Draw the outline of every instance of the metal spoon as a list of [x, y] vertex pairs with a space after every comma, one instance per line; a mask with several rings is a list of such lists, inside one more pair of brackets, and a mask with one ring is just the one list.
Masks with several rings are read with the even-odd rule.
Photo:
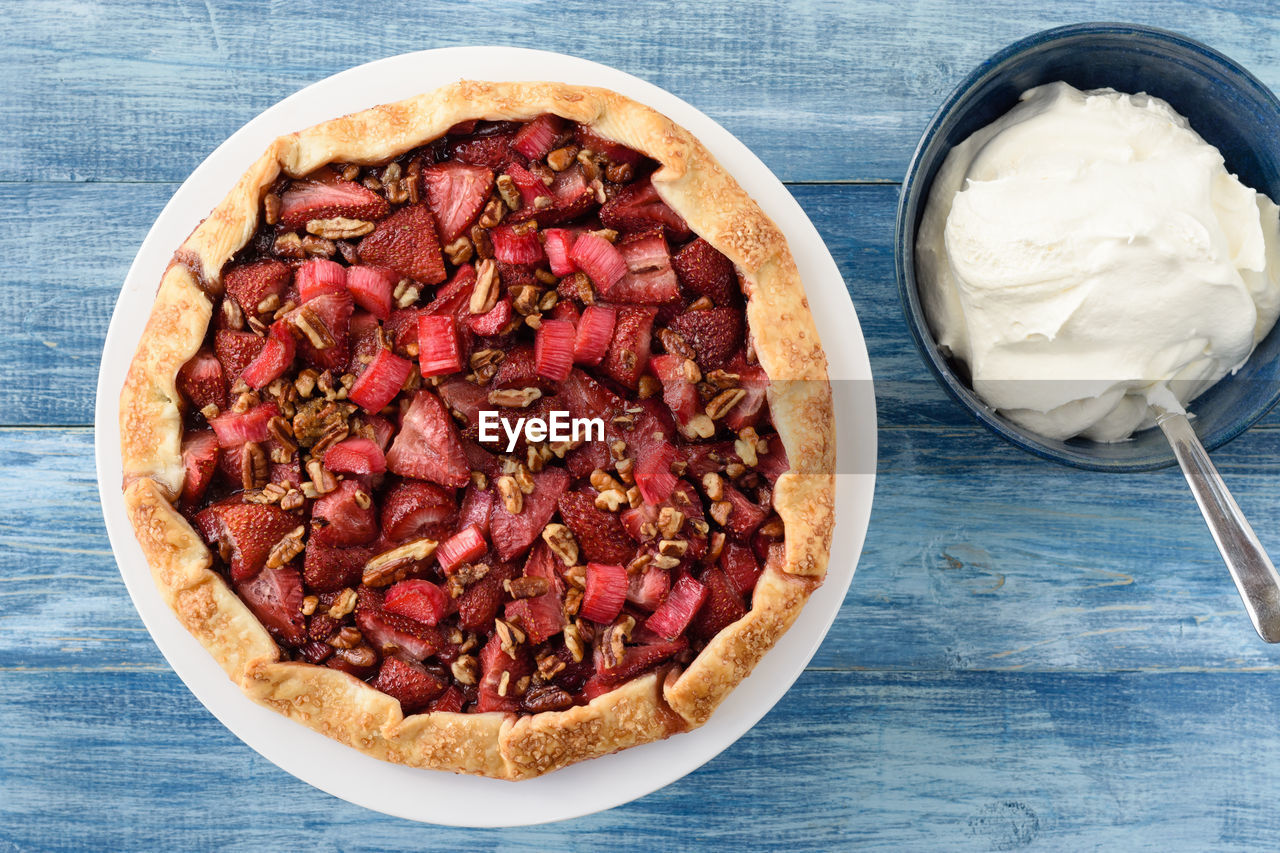
[[1196, 501], [1243, 600], [1249, 616], [1259, 636], [1268, 643], [1280, 643], [1280, 578], [1248, 521], [1230, 493], [1184, 414], [1166, 412], [1157, 418], [1157, 423], [1170, 443]]

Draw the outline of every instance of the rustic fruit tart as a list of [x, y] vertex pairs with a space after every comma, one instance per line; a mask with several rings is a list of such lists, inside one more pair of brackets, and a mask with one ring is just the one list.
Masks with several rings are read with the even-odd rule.
[[[779, 231], [689, 132], [648, 108], [609, 91], [551, 83], [464, 83], [332, 121], [277, 140], [174, 255], [120, 398], [125, 496], [131, 519], [160, 590], [178, 617], [253, 699], [382, 760], [510, 779], [524, 778], [699, 726], [789, 626], [825, 572], [832, 524], [834, 428], [825, 360], [792, 258]], [[584, 429], [567, 437], [547, 428], [559, 415]]]

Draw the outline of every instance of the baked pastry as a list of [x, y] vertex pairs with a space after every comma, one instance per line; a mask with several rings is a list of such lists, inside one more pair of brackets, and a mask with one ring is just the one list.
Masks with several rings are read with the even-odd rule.
[[690, 133], [649, 108], [606, 90], [550, 83], [461, 83], [278, 138], [178, 250], [164, 276], [120, 398], [125, 501], [157, 586], [179, 619], [253, 699], [363, 752], [392, 762], [517, 780], [700, 726], [789, 626], [826, 571], [833, 516], [834, 426], [826, 363], [795, 265], [779, 230]]

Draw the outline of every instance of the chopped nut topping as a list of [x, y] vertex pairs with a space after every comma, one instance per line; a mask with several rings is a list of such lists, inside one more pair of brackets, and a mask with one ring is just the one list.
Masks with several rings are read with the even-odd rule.
[[490, 569], [489, 565], [485, 563], [474, 563], [472, 564], [464, 564], [455, 569], [454, 573], [448, 576], [446, 583], [446, 589], [452, 598], [459, 598], [468, 586], [480, 580], [487, 575]]
[[226, 326], [233, 330], [242, 330], [244, 327], [244, 317], [240, 307], [234, 298], [226, 298], [222, 300], [221, 310], [223, 319]]
[[451, 665], [452, 676], [462, 685], [469, 686], [477, 683], [478, 666], [476, 658], [468, 654], [462, 654]]
[[354, 495], [354, 500], [356, 504], [360, 509], [365, 510], [369, 509], [372, 504], [372, 498], [368, 493], [361, 489], [357, 489]]
[[279, 220], [279, 215], [281, 204], [281, 199], [279, 195], [269, 192], [264, 195], [264, 220], [267, 225], [275, 225]]
[[537, 597], [546, 594], [549, 589], [549, 582], [544, 578], [523, 576], [518, 578], [504, 580], [503, 586], [507, 593], [514, 599], [521, 599]]
[[566, 590], [563, 609], [567, 619], [577, 615], [580, 608], [583, 595], [582, 591], [576, 588], [571, 588]]
[[314, 595], [307, 595], [303, 600], [301, 611], [305, 616], [309, 616], [314, 613], [319, 603], [318, 597]]
[[515, 658], [517, 654], [517, 647], [525, 642], [526, 636], [517, 626], [501, 619], [494, 619], [495, 632], [499, 635], [501, 648], [511, 657]]
[[689, 545], [688, 541], [680, 539], [662, 539], [659, 544], [659, 554], [666, 556], [682, 557], [687, 553]]
[[393, 298], [398, 308], [406, 308], [417, 302], [421, 294], [421, 288], [409, 279], [401, 279], [394, 288], [393, 293]]
[[601, 492], [612, 489], [622, 491], [624, 486], [602, 469], [597, 468], [591, 472], [589, 479], [592, 486]]
[[258, 489], [265, 485], [269, 478], [269, 470], [267, 457], [259, 444], [255, 442], [247, 442], [243, 445], [241, 457], [241, 473], [242, 485], [245, 490]]
[[713, 519], [721, 526], [725, 526], [733, 510], [733, 504], [728, 501], [721, 500], [713, 502], [710, 509], [710, 513]]
[[270, 436], [292, 454], [297, 449], [297, 445], [293, 440], [293, 430], [291, 422], [280, 416], [274, 416], [269, 421], [267, 427]]
[[557, 287], [559, 292], [570, 298], [576, 299], [586, 305], [591, 305], [595, 303], [595, 294], [590, 278], [583, 273], [579, 272], [570, 274], [561, 279]]
[[696, 352], [685, 340], [680, 334], [671, 329], [663, 328], [658, 331], [658, 337], [667, 353], [689, 360], [696, 359]]
[[609, 166], [606, 171], [606, 176], [608, 180], [614, 183], [627, 183], [633, 178], [633, 170], [631, 165], [627, 163], [617, 163]]
[[746, 390], [739, 388], [734, 389], [728, 389], [720, 393], [708, 403], [705, 409], [707, 416], [714, 420], [718, 420], [726, 414], [746, 396]]
[[646, 521], [641, 524], [640, 529], [641, 541], [650, 541], [658, 535], [657, 526], [652, 522]]
[[523, 493], [517, 484], [515, 478], [509, 475], [503, 475], [496, 480], [496, 486], [507, 512], [513, 515], [519, 514], [523, 508]]
[[559, 294], [554, 290], [550, 290], [541, 297], [538, 306], [540, 312], [547, 312], [552, 310], [558, 302], [559, 298]]
[[419, 538], [374, 556], [365, 564], [362, 575], [362, 582], [369, 586], [385, 586], [403, 579], [409, 571], [428, 559], [435, 553], [438, 542], [428, 538]]
[[712, 564], [718, 560], [723, 550], [726, 539], [726, 535], [721, 531], [717, 531], [709, 535], [708, 544], [708, 550], [703, 559], [705, 563]]
[[356, 628], [351, 626], [344, 626], [327, 642], [333, 647], [337, 649], [352, 649], [359, 645], [364, 641], [360, 631]]
[[682, 374], [686, 381], [695, 384], [702, 380], [702, 375], [696, 363], [691, 359], [686, 358], [681, 364]]
[[474, 470], [470, 472], [470, 479], [475, 488], [482, 490], [487, 489], [487, 477], [482, 471]]
[[638, 508], [643, 502], [643, 498], [638, 487], [634, 486], [627, 489], [626, 494], [627, 501], [630, 508]]
[[301, 239], [301, 245], [304, 251], [308, 254], [313, 256], [329, 258], [336, 252], [336, 244], [332, 241], [328, 239], [311, 235], [307, 235]]
[[522, 201], [521, 196], [510, 175], [504, 173], [498, 176], [496, 182], [497, 190], [500, 196], [509, 209], [513, 211], [518, 210], [521, 206]]
[[256, 307], [257, 313], [270, 313], [275, 311], [280, 305], [280, 299], [278, 294], [272, 293], [266, 296], [260, 301]]
[[505, 216], [507, 211], [507, 207], [502, 199], [491, 199], [486, 205], [482, 213], [477, 222], [478, 227], [482, 229], [491, 229], [500, 223]]
[[686, 434], [692, 437], [703, 438], [709, 438], [715, 435], [716, 429], [715, 425], [711, 417], [704, 413], [699, 413], [692, 418], [684, 430]]
[[582, 641], [580, 637], [580, 620], [576, 620], [564, 628], [563, 633], [566, 647], [572, 656], [575, 663], [581, 663], [584, 657], [584, 649]]
[[746, 470], [745, 466], [739, 462], [731, 462], [726, 465], [725, 472], [730, 479], [736, 479], [742, 476]]
[[606, 628], [599, 647], [603, 653], [603, 664], [606, 669], [616, 668], [623, 660], [625, 656], [625, 642], [629, 639], [635, 624], [634, 618], [628, 615], [621, 618], [616, 622]]
[[200, 411], [207, 421], [217, 417], [220, 413], [218, 406], [216, 404], [210, 403], [203, 407]]
[[348, 164], [342, 168], [342, 177], [348, 181], [356, 181], [360, 174], [360, 166], [353, 164]]
[[565, 668], [565, 663], [558, 656], [551, 652], [546, 652], [537, 658], [537, 673], [545, 680], [549, 680]]
[[755, 467], [758, 462], [757, 454], [754, 442], [749, 442], [740, 438], [735, 441], [734, 447], [735, 451], [742, 460], [743, 464], [748, 467]]
[[665, 505], [658, 513], [657, 526], [663, 537], [669, 539], [674, 537], [680, 531], [685, 519], [685, 515], [682, 511]]
[[503, 468], [504, 473], [510, 474], [522, 493], [526, 495], [533, 493], [535, 483], [527, 466], [516, 458], [508, 457], [504, 459]]
[[717, 392], [739, 386], [741, 378], [739, 374], [726, 371], [722, 369], [715, 369], [706, 374], [706, 379], [707, 383], [713, 390]]
[[452, 265], [459, 266], [466, 263], [472, 259], [474, 251], [471, 241], [465, 236], [460, 236], [442, 249]]
[[762, 524], [759, 529], [759, 533], [768, 538], [776, 540], [782, 539], [785, 533], [785, 529], [783, 521], [779, 517], [775, 517]]
[[539, 299], [542, 293], [541, 289], [531, 284], [523, 284], [512, 287], [509, 291], [513, 300], [513, 309], [523, 317], [537, 312]]
[[680, 565], [680, 557], [659, 554], [652, 558], [652, 563], [655, 567], [666, 570], [672, 569]]
[[557, 285], [559, 280], [555, 275], [548, 270], [541, 268], [535, 269], [535, 278], [543, 284], [551, 286]]
[[702, 484], [704, 492], [711, 501], [719, 501], [723, 499], [723, 480], [720, 475], [714, 472], [708, 472], [702, 476]]
[[548, 153], [546, 160], [547, 165], [555, 172], [560, 172], [565, 170], [572, 164], [578, 153], [577, 146], [567, 146], [555, 149]]
[[313, 235], [330, 240], [341, 240], [364, 236], [374, 230], [375, 224], [370, 221], [341, 217], [309, 220], [306, 224], [306, 230]]
[[305, 547], [303, 541], [306, 531], [305, 526], [298, 526], [275, 544], [269, 553], [266, 564], [266, 568], [278, 568], [284, 565], [302, 553]]
[[594, 504], [597, 509], [609, 512], [616, 512], [622, 507], [628, 505], [626, 496], [620, 488], [611, 488], [598, 493], [594, 500]]
[[704, 295], [699, 297], [687, 307], [687, 311], [697, 311], [706, 310], [714, 307], [714, 304], [710, 298]]
[[357, 594], [352, 588], [348, 587], [342, 590], [336, 597], [328, 610], [328, 614], [331, 618], [338, 619], [342, 619], [354, 610], [357, 602]]
[[489, 392], [488, 399], [490, 403], [507, 408], [525, 408], [542, 396], [541, 390], [533, 386], [521, 389], [502, 389]]
[[290, 488], [280, 500], [280, 505], [282, 509], [289, 511], [301, 508], [305, 503], [305, 498], [302, 492], [295, 488]]
[[655, 377], [647, 375], [640, 376], [638, 391], [638, 395], [640, 399], [648, 399], [658, 394], [661, 390], [661, 384]]
[[329, 471], [325, 469], [322, 462], [317, 459], [313, 459], [306, 464], [306, 470], [317, 493], [321, 495], [327, 494], [337, 489], [337, 481]]
[[551, 550], [565, 566], [574, 566], [577, 562], [579, 555], [579, 549], [575, 538], [569, 528], [563, 524], [553, 523], [546, 526], [543, 530], [541, 536]]
[[689, 524], [691, 528], [696, 534], [704, 536], [707, 535], [710, 529], [709, 526], [704, 519], [689, 519]]
[[504, 670], [501, 675], [497, 691], [498, 697], [506, 697], [508, 693], [510, 681], [510, 671]]
[[300, 371], [294, 382], [295, 388], [301, 397], [309, 397], [315, 389], [318, 373], [309, 367]]
[[477, 279], [470, 298], [469, 307], [470, 314], [484, 314], [491, 310], [496, 305], [499, 289], [499, 280], [496, 264], [491, 258], [479, 262], [476, 267]]
[[561, 573], [564, 578], [572, 587], [581, 590], [585, 590], [586, 570], [586, 566], [575, 565], [567, 568]]
[[614, 467], [619, 477], [624, 484], [629, 484], [634, 482], [634, 460], [629, 457], [617, 459]]
[[277, 236], [273, 244], [272, 251], [276, 256], [298, 259], [302, 259], [306, 253], [303, 247], [302, 238], [295, 232], [286, 232]]
[[291, 315], [291, 324], [303, 334], [316, 350], [326, 350], [336, 345], [336, 341], [332, 334], [323, 321], [310, 306], [304, 304]]
[[640, 553], [629, 562], [626, 568], [628, 574], [634, 574], [641, 571], [645, 568], [652, 562], [653, 556], [648, 553]]

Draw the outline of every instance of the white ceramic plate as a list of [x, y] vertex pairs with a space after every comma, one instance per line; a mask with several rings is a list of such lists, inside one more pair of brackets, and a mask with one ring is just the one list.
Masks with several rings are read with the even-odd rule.
[[[727, 748], [769, 711], [798, 677], [831, 626], [853, 576], [870, 515], [876, 459], [876, 419], [869, 361], [860, 328], [837, 267], [812, 224], [776, 177], [742, 143], [698, 110], [667, 92], [615, 69], [559, 54], [513, 48], [467, 47], [424, 51], [392, 57], [354, 68], [309, 86], [265, 111], [220, 145], [181, 186], [152, 227], [127, 275], [106, 339], [96, 402], [96, 461], [107, 529], [123, 578], [140, 616], [173, 669], [210, 712], [254, 750], [297, 778], [350, 802], [403, 818], [440, 824], [480, 827], [527, 825], [581, 816], [629, 802], [685, 776]], [[657, 109], [695, 133], [785, 232], [808, 292], [835, 381], [841, 472], [837, 489], [837, 523], [829, 574], [791, 629], [700, 730], [570, 767], [538, 779], [514, 783], [395, 766], [367, 757], [249, 701], [178, 622], [158, 595], [126, 515], [119, 489], [122, 467], [119, 449], [118, 394], [166, 264], [176, 248], [274, 137], [346, 113], [407, 97], [461, 79], [544, 79], [608, 87]]]

